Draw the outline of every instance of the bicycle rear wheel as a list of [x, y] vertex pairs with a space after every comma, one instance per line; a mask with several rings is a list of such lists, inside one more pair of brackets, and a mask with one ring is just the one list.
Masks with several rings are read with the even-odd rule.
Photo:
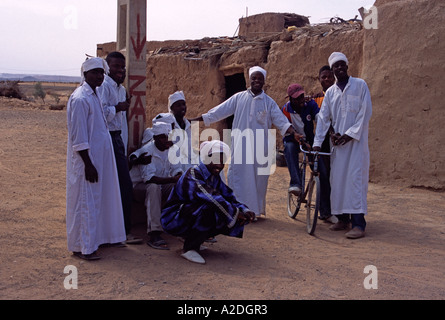
[[314, 176], [312, 181], [309, 184], [308, 188], [307, 207], [307, 213], [306, 217], [307, 227], [307, 232], [311, 235], [313, 235], [315, 231], [318, 217], [320, 198], [320, 181], [318, 176]]

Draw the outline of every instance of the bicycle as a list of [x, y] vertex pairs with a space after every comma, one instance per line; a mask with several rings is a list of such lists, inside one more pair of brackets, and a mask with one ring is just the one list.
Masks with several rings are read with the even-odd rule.
[[[319, 156], [322, 155], [330, 156], [332, 153], [317, 152], [304, 150], [301, 144], [300, 149], [303, 153], [303, 160], [300, 167], [302, 186], [300, 194], [297, 196], [289, 192], [288, 193], [288, 202], [287, 204], [288, 214], [291, 218], [295, 219], [299, 212], [302, 203], [306, 203], [306, 227], [307, 231], [311, 236], [315, 232], [320, 204], [320, 183], [318, 167]], [[311, 170], [309, 179], [305, 188], [306, 169], [308, 164]], [[311, 163], [309, 155], [313, 155]]]

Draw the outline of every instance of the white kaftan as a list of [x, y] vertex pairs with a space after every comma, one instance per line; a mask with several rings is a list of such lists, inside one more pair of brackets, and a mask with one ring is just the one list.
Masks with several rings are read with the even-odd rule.
[[[187, 170], [195, 165], [199, 164], [199, 152], [195, 151], [199, 149], [199, 144], [193, 145], [192, 136], [192, 129], [190, 121], [184, 117], [183, 119], [184, 121], [185, 127], [183, 130], [173, 115], [174, 121], [174, 130], [170, 135], [170, 139], [174, 142], [178, 149], [176, 153], [178, 160], [182, 166], [183, 172], [186, 172]], [[172, 115], [171, 111], [170, 113], [162, 113], [158, 114], [155, 118], [156, 120], [159, 116]]]
[[154, 139], [131, 154], [137, 157], [146, 152], [146, 156], [152, 156], [151, 163], [147, 165], [137, 165], [132, 167], [130, 173], [133, 184], [134, 187], [139, 183], [146, 183], [154, 176], [163, 178], [168, 177], [172, 177], [184, 172], [180, 163], [176, 161], [170, 161], [169, 158], [170, 157], [177, 152], [178, 148], [174, 145], [167, 150], [161, 151], [156, 147]]
[[346, 214], [367, 214], [367, 197], [369, 174], [369, 158], [368, 137], [369, 123], [372, 112], [372, 104], [369, 90], [365, 81], [358, 78], [349, 77], [349, 81], [343, 91], [336, 85], [331, 86], [326, 93], [318, 117], [314, 146], [321, 146], [331, 123], [336, 133], [346, 134], [354, 139], [342, 146], [336, 146], [331, 157], [331, 172], [330, 176], [331, 190], [331, 211], [333, 215]]
[[104, 114], [108, 123], [108, 127], [109, 131], [121, 131], [121, 136], [124, 143], [125, 149], [125, 153], [127, 152], [128, 138], [128, 131], [127, 116], [125, 111], [117, 112], [115, 106], [121, 102], [125, 102], [127, 98], [127, 94], [126, 89], [121, 85], [119, 85], [109, 76], [106, 74], [102, 85], [96, 89], [99, 97], [101, 98], [102, 106], [103, 104]]
[[[112, 142], [100, 100], [89, 85], [85, 81], [82, 86], [76, 89], [70, 97], [67, 107], [68, 140], [67, 144], [66, 215], [68, 250], [90, 254], [97, 250], [100, 244], [121, 242], [126, 240], [119, 184]], [[98, 173], [98, 182], [94, 183], [88, 182], [85, 177], [84, 163], [77, 151], [87, 150]]]
[[276, 141], [274, 136], [269, 136], [268, 129], [275, 125], [283, 135], [291, 125], [274, 100], [263, 92], [255, 97], [249, 89], [238, 93], [201, 116], [208, 127], [210, 124], [234, 115], [231, 138], [231, 162], [229, 166], [227, 178], [229, 187], [233, 190], [238, 201], [245, 204], [258, 216], [266, 213], [266, 194], [271, 165], [275, 164]]

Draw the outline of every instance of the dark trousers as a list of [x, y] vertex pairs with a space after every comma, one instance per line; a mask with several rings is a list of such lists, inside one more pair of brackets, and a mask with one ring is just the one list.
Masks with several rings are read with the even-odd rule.
[[365, 231], [366, 226], [365, 215], [363, 214], [343, 214], [335, 216], [339, 219], [339, 220], [345, 223], [351, 223], [352, 228], [357, 227], [361, 229], [363, 231]]
[[211, 235], [211, 233], [203, 232], [201, 232], [194, 230], [188, 234], [185, 238], [184, 240], [183, 251], [186, 252], [190, 250], [194, 250], [198, 252], [201, 245], [206, 240], [215, 235]]
[[319, 156], [318, 166], [320, 183], [320, 218], [329, 218], [331, 215], [331, 209], [330, 196], [331, 192], [330, 179], [330, 160], [328, 156]]
[[119, 181], [122, 205], [124, 217], [124, 221], [126, 234], [130, 233], [132, 224], [131, 222], [131, 218], [133, 195], [133, 187], [129, 171], [128, 161], [125, 152], [125, 147], [121, 135], [121, 131], [110, 131], [111, 136], [114, 150]]
[[184, 235], [184, 240], [183, 251], [186, 252], [190, 250], [194, 250], [198, 252], [202, 243], [206, 240], [217, 235], [222, 234], [228, 235], [230, 231], [227, 226], [217, 226], [217, 222], [215, 216], [212, 211], [216, 210], [213, 206], [209, 205], [207, 211], [205, 208], [199, 216], [199, 222], [196, 224], [200, 225], [192, 228]]

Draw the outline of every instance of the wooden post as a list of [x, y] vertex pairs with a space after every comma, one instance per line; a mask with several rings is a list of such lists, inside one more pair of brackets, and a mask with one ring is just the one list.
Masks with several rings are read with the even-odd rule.
[[127, 76], [126, 77], [125, 86], [132, 97], [131, 104], [128, 114], [128, 154], [140, 148], [143, 132], [145, 128], [146, 112], [146, 44], [147, 38], [146, 33], [147, 21], [147, 0], [118, 0], [117, 46], [117, 50], [122, 52], [126, 57]]

